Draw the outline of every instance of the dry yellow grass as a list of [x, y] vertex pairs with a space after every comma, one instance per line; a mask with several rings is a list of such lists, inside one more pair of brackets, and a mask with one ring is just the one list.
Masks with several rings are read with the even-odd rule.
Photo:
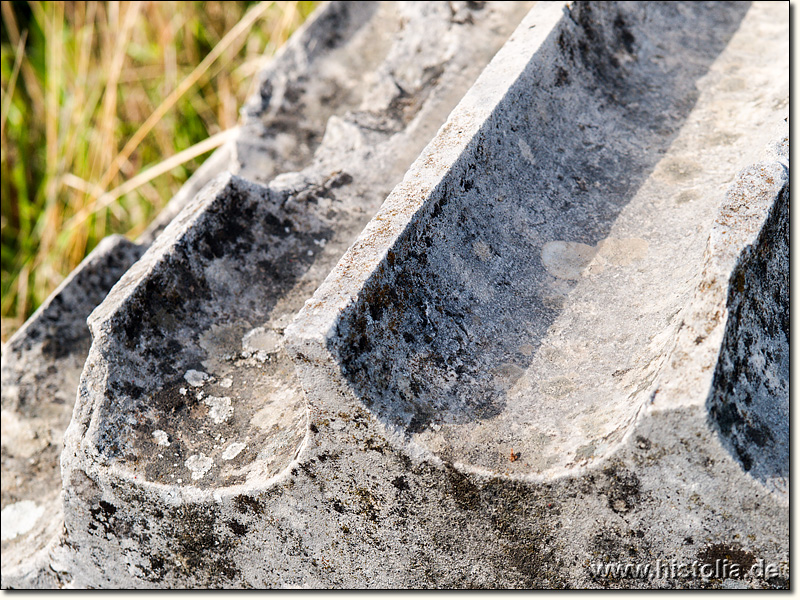
[[238, 109], [250, 90], [255, 74], [312, 10], [316, 2], [2, 2], [2, 101], [0, 105], [0, 137], [2, 141], [2, 340], [7, 338], [106, 234], [121, 233], [135, 239], [211, 150], [225, 140], [224, 132], [238, 123]]

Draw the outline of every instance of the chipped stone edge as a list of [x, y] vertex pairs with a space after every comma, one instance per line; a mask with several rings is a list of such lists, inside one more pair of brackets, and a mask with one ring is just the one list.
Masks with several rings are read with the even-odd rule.
[[108, 253], [119, 244], [134, 246], [140, 245], [132, 242], [120, 234], [113, 234], [102, 239], [98, 244], [61, 283], [26, 321], [2, 346], [2, 355], [5, 356], [10, 353], [12, 344], [18, 340], [28, 335], [28, 330], [48, 309], [56, 297], [60, 295], [80, 274], [88, 265], [96, 261], [98, 257]]
[[321, 362], [329, 360], [327, 342], [333, 338], [340, 313], [355, 299], [371, 275], [387, 257], [388, 251], [407, 228], [424, 217], [434, 192], [483, 125], [504, 98], [511, 84], [520, 77], [533, 57], [542, 50], [545, 42], [562, 21], [567, 2], [536, 3], [452, 112], [437, 134], [412, 164], [400, 184], [395, 187], [377, 213], [310, 299], [306, 303], [285, 335], [289, 347], [306, 358]]
[[[197, 195], [215, 178], [235, 167], [238, 143], [247, 134], [242, 126], [238, 126], [234, 136], [213, 152], [182, 186], [138, 239], [138, 243], [149, 244], [154, 242], [183, 209]], [[315, 43], [319, 29], [326, 26], [326, 20], [336, 8], [331, 0], [327, 0], [319, 5], [308, 18], [278, 50], [265, 66], [256, 73], [255, 96], [264, 82], [282, 70], [284, 61], [292, 54], [307, 55]], [[253, 96], [251, 95], [240, 109], [241, 114], [245, 113]]]
[[[400, 184], [393, 190], [377, 213], [286, 330], [285, 341], [303, 382], [308, 402], [314, 404], [317, 398], [349, 396], [357, 403], [344, 382], [323, 381], [325, 370], [335, 380], [341, 377], [334, 367], [339, 364], [327, 345], [335, 340], [339, 319], [349, 304], [355, 301], [364, 285], [387, 258], [388, 253], [405, 230], [424, 218], [434, 192], [446, 177], [451, 167], [502, 100], [510, 84], [518, 78], [537, 53], [548, 51], [543, 42], [559, 25], [570, 3], [536, 4], [451, 114], [438, 133], [411, 166]], [[508, 475], [462, 463], [453, 464], [458, 470], [481, 477], [499, 477], [533, 483], [544, 483], [566, 477], [578, 477], [602, 467], [630, 444], [643, 422], [658, 414], [691, 407], [703, 415], [727, 319], [725, 311], [730, 276], [743, 250], [754, 242], [767, 219], [778, 192], [788, 178], [788, 120], [779, 130], [783, 141], [773, 142], [767, 152], [769, 162], [746, 166], [740, 171], [721, 202], [708, 240], [699, 283], [692, 299], [683, 310], [684, 323], [717, 321], [701, 345], [695, 345], [691, 326], [684, 326], [675, 334], [673, 346], [664, 354], [664, 361], [654, 382], [642, 395], [644, 400], [619, 441], [610, 446], [603, 457], [586, 464], [534, 473]], [[382, 424], [387, 437], [415, 458], [438, 464], [442, 461], [432, 452]], [[773, 182], [754, 189], [754, 183], [741, 180], [748, 172], [759, 165], [772, 168]], [[744, 213], [733, 212], [735, 223], [721, 222], [730, 210], [736, 191], [752, 197], [753, 207]], [[677, 362], [680, 352], [691, 351], [686, 360]], [[698, 426], [710, 429], [704, 419]], [[713, 301], [709, 296], [709, 287], [713, 288]], [[719, 310], [708, 309], [711, 302]]]
[[[762, 154], [763, 160], [741, 169], [728, 189], [719, 207], [708, 239], [702, 271], [692, 299], [684, 310], [682, 326], [668, 355], [668, 361], [651, 388], [654, 395], [647, 409], [649, 413], [670, 410], [689, 405], [704, 406], [717, 361], [728, 317], [727, 311], [730, 277], [741, 260], [747, 248], [755, 244], [774, 206], [781, 189], [789, 182], [788, 142], [789, 128], [788, 118], [777, 128], [775, 139]], [[690, 366], [699, 366], [694, 377], [686, 376]], [[701, 335], [706, 337], [699, 345], [693, 342]]]
[[[87, 321], [93, 336], [93, 340], [82, 375], [72, 419], [64, 435], [64, 448], [61, 460], [63, 481], [68, 481], [72, 470], [81, 470], [100, 481], [109, 480], [125, 482], [146, 492], [155, 493], [168, 503], [177, 501], [200, 502], [212, 498], [217, 501], [240, 494], [259, 492], [279, 484], [290, 476], [291, 470], [296, 467], [308, 444], [310, 420], [306, 417], [306, 432], [292, 460], [279, 472], [265, 480], [211, 489], [200, 488], [188, 483], [181, 486], [152, 482], [137, 478], [136, 474], [113, 462], [100, 461], [94, 442], [101, 427], [98, 410], [105, 396], [108, 370], [112, 364], [102, 358], [117, 317], [126, 311], [136, 290], [147, 282], [150, 275], [166, 259], [175, 246], [182, 243], [186, 235], [196, 230], [195, 225], [215, 201], [233, 186], [238, 186], [240, 192], [267, 188], [225, 171], [209, 182], [175, 218], [138, 261], [117, 282], [104, 300], [90, 315]], [[308, 416], [307, 403], [304, 410]]]

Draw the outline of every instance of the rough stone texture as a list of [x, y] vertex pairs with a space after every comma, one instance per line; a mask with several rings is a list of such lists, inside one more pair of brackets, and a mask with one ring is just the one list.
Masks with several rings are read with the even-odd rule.
[[326, 153], [317, 151], [327, 136], [349, 136], [354, 123], [360, 132], [350, 141], [353, 145], [375, 143], [370, 132], [400, 132], [413, 120], [407, 145], [396, 143], [396, 161], [376, 160], [367, 154], [373, 168], [393, 170], [398, 179], [421, 149], [414, 136], [427, 143], [494, 53], [524, 15], [531, 2], [516, 2], [506, 6], [493, 2], [434, 2], [428, 7], [406, 2], [332, 2], [321, 7], [262, 72], [258, 91], [243, 108], [243, 121], [236, 139], [220, 148], [184, 187], [143, 236], [152, 240], [210, 180], [225, 171], [264, 185], [281, 173], [303, 170]]
[[[143, 248], [119, 236], [112, 236], [102, 241], [96, 248], [59, 287], [2, 349], [2, 501], [3, 513], [2, 556], [3, 587], [9, 572], [21, 568], [26, 573], [34, 573], [49, 561], [45, 547], [61, 532], [63, 518], [59, 461], [64, 433], [71, 419], [78, 383], [92, 339], [86, 324], [86, 317], [106, 296], [116, 281], [142, 254]], [[38, 574], [29, 583], [38, 583]]]
[[[49, 479], [40, 478], [3, 445], [4, 480], [15, 493], [2, 501], [16, 516], [19, 503], [42, 498], [13, 483], [17, 478], [35, 479], [58, 509], [61, 484], [56, 462], [91, 339], [84, 320], [122, 273], [156, 239], [146, 258], [128, 273], [105, 302], [106, 313], [114, 313], [116, 301], [132, 309], [121, 335], [134, 337], [123, 346], [130, 349], [141, 339], [142, 352], [123, 371], [113, 368], [107, 381], [110, 403], [101, 426], [102, 454], [132, 461], [150, 480], [172, 484], [193, 481], [211, 487], [215, 478], [228, 485], [276, 474], [291, 459], [305, 433], [305, 411], [291, 363], [281, 348], [281, 332], [325, 276], [524, 15], [530, 3], [400, 3], [336, 2], [323, 6], [261, 75], [260, 90], [248, 104], [237, 139], [219, 150], [185, 186], [139, 242], [138, 253], [120, 269], [105, 269], [106, 285], [98, 295], [80, 281], [56, 292], [50, 302], [60, 304], [66, 293], [84, 297], [84, 303], [59, 319], [79, 333], [79, 344], [54, 333], [47, 341], [68, 346], [75, 365], [70, 381], [61, 381], [65, 370], [45, 359], [19, 357], [14, 340], [3, 350], [3, 428], [22, 435], [38, 424], [12, 415], [18, 386], [24, 394], [35, 394], [24, 374], [26, 361], [37, 366], [46, 385], [65, 390], [63, 421], [49, 425], [58, 435], [48, 451]], [[55, 573], [47, 551], [33, 561], [30, 534], [3, 541], [3, 585], [59, 585], [72, 578], [72, 566]], [[47, 535], [38, 536], [35, 550], [58, 545], [61, 511], [46, 512]], [[188, 383], [175, 367], [185, 364], [217, 374], [203, 391]], [[149, 430], [125, 410], [140, 411], [145, 399], [152, 404]], [[279, 173], [302, 168], [265, 188], [247, 182], [267, 182]], [[205, 410], [215, 430], [213, 438], [202, 438]], [[242, 176], [226, 175], [197, 197], [202, 187], [224, 171]], [[232, 440], [222, 448], [222, 437], [241, 433], [248, 443]], [[261, 407], [265, 384], [276, 407]], [[249, 397], [252, 411], [231, 410], [232, 395], [240, 409]], [[141, 272], [154, 264], [157, 270], [140, 286]], [[212, 455], [226, 467], [224, 472], [209, 467]], [[103, 357], [104, 362], [118, 365], [128, 358]], [[252, 229], [253, 218], [265, 218], [264, 227]], [[269, 322], [270, 310], [284, 310]], [[15, 360], [7, 374], [6, 355]], [[236, 382], [222, 373], [236, 371]], [[79, 402], [76, 424], [84, 416]], [[172, 222], [169, 235], [158, 236]]]
[[[718, 426], [727, 446], [732, 449], [744, 468], [773, 491], [788, 497], [789, 436], [789, 272], [787, 268], [789, 253], [789, 196], [788, 173], [777, 179], [786, 182], [775, 200], [770, 196], [770, 213], [755, 243], [743, 250], [732, 273], [727, 305], [728, 319], [708, 405], [711, 418]], [[745, 202], [750, 198], [750, 191], [774, 166], [757, 164], [738, 181], [739, 188], [731, 191], [732, 210], [746, 210]], [[788, 168], [788, 142], [783, 157]]]
[[[25, 432], [40, 414], [22, 414], [7, 396], [23, 375], [3, 369], [3, 587], [788, 587], [788, 29], [781, 3], [537, 3], [508, 38], [529, 7], [520, 3], [444, 3], [330, 3], [294, 39], [263, 76], [260, 91], [248, 104], [239, 137], [214, 155], [131, 253], [145, 251], [89, 317], [92, 340], [64, 444], [61, 476], [40, 480], [54, 499], [63, 488], [63, 513], [41, 510], [40, 494], [6, 496], [6, 472], [39, 481], [6, 447], [6, 429]], [[781, 566], [774, 577], [617, 579], [592, 575], [596, 561], [701, 563], [725, 559], [747, 568], [759, 560]], [[30, 354], [33, 368], [46, 370], [49, 360]]]

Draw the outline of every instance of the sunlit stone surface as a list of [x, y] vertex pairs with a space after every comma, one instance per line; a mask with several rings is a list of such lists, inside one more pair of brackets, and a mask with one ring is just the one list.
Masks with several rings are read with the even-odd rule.
[[[335, 2], [323, 6], [263, 73], [237, 137], [212, 156], [136, 245], [121, 238], [106, 239], [2, 350], [2, 586], [23, 587], [788, 587], [789, 299], [788, 3], [671, 3]], [[617, 562], [652, 566], [653, 577], [619, 577], [601, 569]]]

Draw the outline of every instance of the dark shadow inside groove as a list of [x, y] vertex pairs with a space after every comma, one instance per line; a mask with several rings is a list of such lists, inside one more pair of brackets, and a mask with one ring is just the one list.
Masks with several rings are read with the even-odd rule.
[[789, 462], [789, 186], [785, 185], [754, 246], [745, 248], [732, 275], [727, 306], [729, 315], [710, 394], [707, 401], [710, 418], [716, 425], [725, 445], [739, 461], [743, 468], [773, 491], [788, 494]]
[[[341, 361], [343, 374], [364, 403], [389, 425], [409, 435], [434, 435], [442, 426], [490, 421], [513, 409], [507, 406], [508, 390], [526, 373], [542, 339], [559, 316], [591, 258], [580, 253], [606, 239], [619, 216], [675, 140], [700, 95], [696, 85], [731, 39], [748, 9], [748, 3], [575, 3], [430, 197], [424, 209], [405, 230], [341, 320], [331, 346]], [[442, 457], [493, 467], [495, 458], [450, 454], [447, 447], [460, 441], [442, 442]], [[537, 384], [544, 396], [561, 397], [570, 394], [569, 383], [557, 379]], [[639, 407], [632, 403], [622, 424], [613, 434], [618, 440]], [[653, 378], [643, 375], [632, 398], [647, 388]], [[674, 165], [676, 179], [683, 176], [682, 165]], [[623, 249], [635, 255], [637, 247]]]
[[[359, 91], [374, 100], [344, 114], [331, 116], [312, 164], [299, 172], [283, 173], [265, 186], [239, 175], [224, 175], [207, 186], [171, 223], [140, 262], [120, 282], [91, 318], [98, 335], [92, 350], [97, 372], [84, 371], [82, 397], [102, 396], [92, 413], [87, 433], [102, 461], [112, 461], [135, 478], [162, 484], [189, 485], [203, 488], [263, 484], [291, 463], [306, 436], [306, 405], [292, 362], [283, 345], [284, 330], [352, 242], [498, 48], [502, 46], [527, 9], [527, 4], [492, 3], [464, 22], [454, 21], [448, 4], [381, 5], [396, 21], [374, 23], [359, 44], [398, 27], [369, 58], [341, 56], [330, 59], [372, 65], [372, 71], [360, 74], [370, 87]], [[102, 393], [87, 389], [94, 380], [102, 380]], [[425, 55], [420, 64], [407, 64], [407, 56]]]

